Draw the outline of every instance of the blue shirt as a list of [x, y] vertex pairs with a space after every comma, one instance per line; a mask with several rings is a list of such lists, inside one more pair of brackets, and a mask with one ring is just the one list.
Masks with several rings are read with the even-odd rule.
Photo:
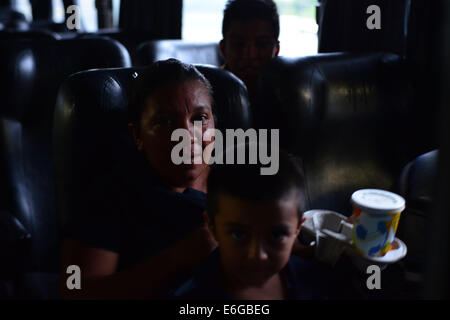
[[[220, 252], [217, 248], [207, 259], [207, 260], [196, 269], [192, 277], [176, 290], [173, 293], [173, 299], [223, 300], [231, 300], [235, 299], [227, 292], [226, 286], [220, 273]], [[288, 294], [287, 299], [292, 300], [306, 300], [327, 299], [325, 286], [326, 280], [322, 278], [321, 267], [318, 265], [302, 259], [292, 254], [287, 264], [281, 272], [284, 273], [287, 284]]]
[[144, 157], [140, 155], [131, 158], [117, 167], [116, 172], [107, 177], [102, 177], [98, 188], [98, 193], [91, 195], [89, 208], [75, 216], [69, 217], [65, 227], [65, 236], [90, 246], [115, 252], [119, 254], [119, 270], [125, 269], [140, 262], [179, 241], [192, 231], [203, 222], [202, 213], [206, 208], [206, 194], [188, 187], [183, 194], [172, 191], [163, 185]]

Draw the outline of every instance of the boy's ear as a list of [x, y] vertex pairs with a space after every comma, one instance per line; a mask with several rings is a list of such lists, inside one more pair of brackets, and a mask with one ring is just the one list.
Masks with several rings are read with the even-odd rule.
[[297, 237], [301, 229], [303, 223], [304, 223], [306, 219], [305, 217], [301, 217], [303, 218], [299, 221], [296, 231], [296, 232]]
[[128, 129], [134, 140], [136, 144], [138, 152], [143, 150], [143, 145], [142, 141], [139, 137], [137, 130], [137, 129], [132, 123], [128, 123]]
[[279, 55], [280, 49], [280, 41], [277, 41], [276, 45], [274, 49], [274, 57], [277, 57]]
[[223, 58], [225, 58], [225, 43], [223, 38], [219, 43], [219, 45], [220, 53], [221, 53]]

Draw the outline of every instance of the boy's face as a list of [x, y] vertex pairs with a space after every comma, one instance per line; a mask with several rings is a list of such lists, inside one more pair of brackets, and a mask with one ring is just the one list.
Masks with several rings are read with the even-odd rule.
[[255, 19], [246, 21], [237, 20], [231, 21], [228, 30], [220, 44], [221, 51], [229, 70], [242, 80], [248, 86], [253, 87], [262, 68], [266, 64], [274, 57], [278, 55], [279, 51], [279, 43], [275, 37], [273, 28], [270, 22], [264, 20]]
[[218, 200], [218, 211], [215, 217], [215, 225], [210, 227], [219, 243], [222, 267], [227, 277], [244, 286], [256, 286], [261, 285], [271, 277], [283, 269], [289, 259], [294, 242], [300, 230], [298, 214], [297, 192], [292, 192], [278, 201], [262, 202], [247, 201], [225, 194], [220, 194]]

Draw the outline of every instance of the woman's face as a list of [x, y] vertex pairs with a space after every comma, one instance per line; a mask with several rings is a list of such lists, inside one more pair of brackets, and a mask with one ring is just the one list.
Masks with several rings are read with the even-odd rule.
[[[186, 129], [190, 134], [191, 153], [194, 149], [194, 141], [199, 148], [199, 141], [194, 139], [194, 121], [201, 122], [201, 135], [208, 129], [214, 129], [214, 121], [212, 113], [212, 102], [208, 90], [201, 81], [191, 80], [182, 83], [166, 86], [157, 90], [148, 98], [140, 120], [140, 127], [136, 135], [136, 143], [139, 151], [144, 152], [149, 163], [162, 179], [172, 188], [184, 188], [190, 186], [209, 166], [203, 161], [199, 164], [185, 164], [175, 165], [171, 158], [172, 148], [180, 142], [171, 140], [172, 132], [177, 129]], [[202, 140], [202, 151], [211, 142]], [[200, 132], [196, 132], [198, 138]]]

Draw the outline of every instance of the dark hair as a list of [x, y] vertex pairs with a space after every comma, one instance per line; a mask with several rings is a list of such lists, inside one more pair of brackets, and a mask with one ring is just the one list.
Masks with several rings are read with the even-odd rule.
[[246, 20], [256, 19], [265, 20], [271, 23], [273, 28], [275, 39], [278, 40], [280, 31], [279, 16], [276, 4], [273, 0], [229, 0], [225, 6], [222, 27], [222, 34], [224, 39], [232, 21], [239, 20], [248, 21]]
[[158, 61], [137, 72], [137, 76], [131, 90], [130, 102], [128, 107], [129, 121], [139, 128], [139, 121], [144, 110], [146, 100], [156, 91], [164, 86], [177, 84], [192, 80], [200, 81], [207, 89], [211, 99], [212, 104], [214, 104], [212, 87], [210, 83], [203, 74], [198, 71], [193, 65], [183, 63], [175, 59], [170, 59], [162, 61]]
[[[226, 194], [243, 200], [252, 201], [275, 201], [280, 199], [291, 191], [294, 190], [298, 191], [298, 207], [299, 219], [302, 218], [306, 200], [305, 195], [304, 177], [303, 172], [298, 162], [301, 159], [295, 159], [283, 150], [279, 151], [279, 169], [277, 173], [273, 175], [261, 175], [260, 169], [264, 167], [261, 163], [253, 164], [216, 164], [212, 166], [208, 177], [207, 188], [207, 210], [210, 220], [214, 223], [214, 218], [218, 210], [218, 199], [220, 194]], [[246, 147], [246, 153], [248, 156], [248, 144]], [[237, 154], [235, 146], [235, 155]]]

